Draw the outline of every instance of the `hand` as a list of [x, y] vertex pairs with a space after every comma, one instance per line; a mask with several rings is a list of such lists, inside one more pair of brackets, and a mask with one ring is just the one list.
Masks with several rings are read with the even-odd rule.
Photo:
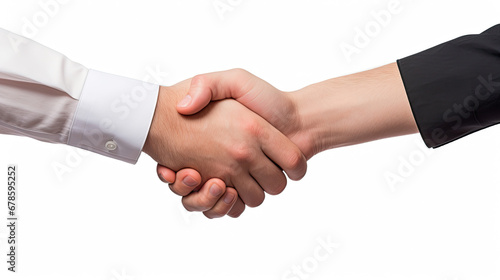
[[[213, 100], [233, 98], [263, 117], [292, 139], [299, 147], [308, 159], [315, 154], [328, 149], [361, 143], [379, 139], [418, 132], [404, 89], [397, 65], [394, 63], [371, 70], [333, 79], [309, 86], [299, 91], [288, 93], [281, 92], [262, 80], [243, 70], [238, 69], [194, 77], [189, 94], [178, 106], [178, 112], [185, 114], [194, 114]], [[175, 179], [175, 173], [169, 173], [175, 183], [170, 187], [174, 190], [181, 187], [182, 183]], [[160, 174], [167, 174], [171, 171], [159, 165], [158, 170]]]
[[242, 69], [235, 69], [196, 76], [193, 80], [188, 94], [177, 106], [178, 113], [190, 115], [199, 111], [212, 101], [232, 98], [262, 117], [284, 134], [299, 147], [307, 159], [318, 153], [329, 149], [418, 132], [396, 62], [374, 69], [332, 79], [308, 86], [300, 90], [292, 92], [282, 92], [263, 80]]
[[[198, 172], [192, 169], [186, 169], [180, 170], [177, 174], [164, 166], [158, 165], [157, 173], [161, 181], [168, 183], [174, 193], [182, 196], [182, 203], [187, 211], [197, 211], [202, 212], [207, 218], [219, 218], [227, 215], [234, 218], [238, 217], [245, 211], [245, 205], [239, 197], [237, 192], [234, 188], [228, 187], [219, 179], [212, 179], [208, 181], [200, 188], [201, 184], [201, 177]], [[210, 191], [214, 185], [222, 191], [217, 195], [217, 192]], [[173, 187], [175, 181], [175, 190]]]
[[[309, 159], [314, 153], [308, 133], [300, 127], [301, 121], [298, 117], [296, 106], [290, 95], [280, 91], [264, 81], [241, 69], [196, 76], [192, 81], [188, 95], [177, 107], [178, 112], [187, 115], [195, 114], [208, 105], [209, 101], [229, 98], [233, 98], [269, 121], [293, 140]], [[207, 217], [212, 218], [222, 217], [226, 214], [231, 217], [238, 217], [245, 209], [244, 204], [239, 203], [229, 211], [229, 206], [223, 201], [227, 194], [221, 199], [212, 196], [208, 191], [210, 184], [206, 183], [198, 191], [201, 181], [192, 179], [200, 176], [194, 169], [186, 169], [176, 174], [162, 165], [158, 165], [157, 169], [158, 175], [162, 181], [167, 182], [173, 192], [183, 197], [182, 201], [185, 208], [190, 211], [202, 211]], [[229, 195], [233, 194], [234, 189], [228, 188]], [[192, 184], [186, 184], [187, 180]], [[190, 179], [186, 180], [187, 175]]]
[[284, 134], [298, 146], [307, 159], [309, 159], [318, 152], [313, 145], [312, 134], [304, 126], [304, 121], [299, 110], [301, 101], [297, 99], [304, 94], [288, 93], [284, 92], [277, 89], [265, 81], [242, 69], [233, 69], [233, 70], [211, 73], [197, 76], [193, 78], [189, 92], [177, 106], [177, 111], [184, 115], [192, 115], [197, 113], [204, 108], [212, 101], [227, 99], [234, 99], [262, 117]]
[[290, 178], [299, 179], [303, 177], [306, 171], [306, 160], [298, 148], [287, 138], [263, 119], [237, 102], [230, 100], [212, 103], [199, 113], [193, 116], [183, 116], [178, 114], [175, 109], [175, 105], [187, 91], [191, 81], [187, 80], [171, 87], [162, 87], [150, 130], [143, 150], [159, 163], [174, 170], [186, 167], [193, 168], [201, 173], [201, 182], [205, 182], [210, 178], [220, 178], [228, 185], [236, 188], [241, 198], [246, 205], [253, 207], [260, 205], [264, 199], [264, 191], [271, 194], [279, 194], [286, 185], [286, 178], [278, 166], [284, 169]]

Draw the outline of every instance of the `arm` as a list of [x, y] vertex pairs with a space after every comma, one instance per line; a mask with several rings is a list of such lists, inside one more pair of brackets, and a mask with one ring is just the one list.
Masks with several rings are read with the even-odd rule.
[[376, 140], [384, 138], [414, 133], [418, 131], [414, 121], [396, 62], [388, 65], [367, 71], [332, 79], [308, 86], [298, 91], [286, 93], [278, 90], [262, 80], [243, 70], [232, 70], [195, 77], [189, 95], [192, 103], [187, 106], [178, 105], [178, 112], [185, 114], [192, 114], [210, 100], [218, 100], [231, 97], [263, 117], [297, 144], [308, 159], [318, 153], [329, 149]]
[[[91, 70], [40, 44], [7, 31], [0, 29], [0, 118], [0, 133], [26, 136], [44, 141], [71, 145], [134, 164], [143, 150], [160, 163], [175, 169], [191, 167], [200, 171], [204, 181], [212, 177], [223, 178], [229, 185], [239, 189], [241, 197], [247, 205], [258, 206], [264, 198], [264, 191], [277, 194], [286, 186], [286, 178], [276, 164], [280, 165], [294, 179], [302, 178], [306, 170], [306, 162], [299, 149], [284, 136], [261, 118], [234, 101], [215, 104], [202, 113], [206, 119], [199, 116], [180, 117], [175, 110], [175, 104], [187, 92], [189, 81], [170, 87], [165, 87]], [[220, 194], [217, 187], [212, 193]], [[234, 198], [231, 203], [238, 203]]]
[[[293, 93], [284, 94], [270, 87], [263, 80], [256, 83], [264, 87], [266, 91], [239, 90], [238, 86], [247, 85], [240, 80], [247, 81], [259, 79], [248, 74], [240, 75], [239, 82], [232, 83], [221, 75], [211, 74], [198, 78], [202, 82], [193, 85], [189, 96], [178, 107], [179, 113], [190, 114], [194, 113], [208, 103], [210, 99], [235, 98], [274, 124], [277, 118], [265, 106], [280, 106], [291, 101], [297, 105], [303, 131], [308, 131], [303, 138], [314, 137], [305, 141], [308, 145], [298, 143], [308, 157], [316, 153], [327, 149], [394, 136], [417, 132], [417, 124], [423, 140], [430, 147], [437, 147], [479, 130], [500, 122], [499, 97], [500, 89], [500, 24], [480, 34], [461, 37], [412, 56], [402, 59], [395, 63], [376, 69], [323, 82]], [[173, 186], [174, 190], [184, 187], [178, 179]], [[169, 171], [159, 166], [159, 171], [164, 173]], [[273, 93], [267, 104], [263, 101]], [[253, 98], [258, 102], [247, 102]], [[171, 178], [173, 173], [167, 173]]]
[[159, 86], [88, 69], [82, 65], [70, 60], [63, 55], [38, 43], [0, 28], [0, 133], [24, 136], [47, 142], [65, 144], [85, 149], [130, 163], [135, 163], [139, 157], [149, 129], [157, 99]]
[[[294, 92], [282, 92], [260, 79], [245, 71], [240, 69], [197, 76], [193, 79], [188, 97], [178, 105], [178, 111], [184, 114], [193, 114], [212, 100], [218, 100], [226, 98], [233, 98], [264, 118], [290, 138], [301, 150], [308, 159], [316, 154], [329, 149], [418, 132], [397, 66], [393, 63], [382, 67], [360, 73], [332, 79], [315, 84]], [[186, 184], [184, 180], [187, 176], [196, 179], [197, 171], [190, 169], [183, 170], [177, 174], [159, 164], [158, 171], [160, 178], [169, 183], [172, 190], [183, 197], [183, 204], [189, 211], [203, 211], [208, 218], [220, 217], [227, 214], [232, 217], [241, 215], [241, 207], [236, 213], [226, 206], [223, 200], [210, 196], [207, 191], [209, 186], [203, 185], [199, 192], [191, 192], [201, 183]]]

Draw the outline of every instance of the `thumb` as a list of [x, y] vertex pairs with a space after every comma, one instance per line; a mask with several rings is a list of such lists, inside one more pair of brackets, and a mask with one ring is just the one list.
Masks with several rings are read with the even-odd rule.
[[217, 72], [195, 76], [192, 80], [190, 88], [187, 95], [177, 104], [177, 110], [180, 114], [187, 115], [191, 115], [200, 111], [208, 105], [212, 101], [220, 100], [229, 98], [238, 99], [247, 93], [242, 89], [242, 85], [248, 85], [248, 81], [254, 76], [244, 70], [236, 69], [228, 71]]
[[184, 115], [191, 115], [196, 113], [200, 111], [209, 104], [212, 98], [212, 91], [209, 83], [207, 83], [202, 79], [198, 78], [199, 76], [192, 79], [190, 88], [187, 94], [177, 105], [177, 111]]
[[193, 78], [191, 82], [191, 86], [185, 98], [178, 103], [177, 110], [180, 114], [187, 115], [191, 115], [200, 111], [212, 101], [220, 100], [230, 98], [234, 99], [265, 119], [274, 126], [284, 133], [288, 132], [290, 119], [294, 111], [294, 105], [292, 101], [281, 92], [265, 81], [242, 69], [231, 70], [200, 75]]

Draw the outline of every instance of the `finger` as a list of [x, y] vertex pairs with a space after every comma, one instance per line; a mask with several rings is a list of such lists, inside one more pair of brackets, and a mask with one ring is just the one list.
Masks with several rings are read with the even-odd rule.
[[288, 177], [293, 180], [299, 180], [303, 178], [307, 170], [307, 161], [305, 157], [296, 145], [291, 142], [288, 138], [281, 133], [275, 128], [269, 125], [267, 130], [262, 130], [260, 136], [262, 149], [264, 153], [287, 173]]
[[185, 196], [192, 192], [196, 190], [199, 185], [200, 187], [201, 181], [201, 176], [196, 170], [192, 169], [183, 169], [178, 172], [176, 176], [175, 182], [173, 184], [169, 184], [170, 189], [176, 194], [180, 196]]
[[157, 173], [160, 180], [165, 183], [169, 183], [170, 184], [175, 182], [176, 174], [175, 172], [168, 168], [162, 165], [158, 164], [157, 167]]
[[233, 98], [266, 120], [279, 130], [287, 134], [292, 127], [290, 124], [296, 121], [296, 106], [289, 96], [285, 94], [268, 83], [243, 69], [233, 69], [227, 71], [217, 72], [195, 76], [192, 80], [190, 88], [187, 95], [177, 106], [177, 111], [181, 114], [188, 115], [195, 114], [205, 107], [211, 101]]
[[177, 107], [178, 112], [185, 115], [195, 114], [208, 105], [210, 101], [225, 99], [229, 98], [238, 99], [245, 95], [254, 92], [249, 90], [253, 88], [259, 79], [245, 70], [239, 69], [235, 69], [227, 71], [217, 72], [195, 76], [192, 80], [190, 88], [184, 99], [180, 101]]
[[235, 177], [233, 184], [243, 202], [250, 207], [256, 207], [262, 204], [265, 198], [265, 194], [263, 190], [259, 184], [249, 174], [240, 175]]
[[219, 218], [224, 216], [231, 210], [233, 206], [236, 202], [238, 197], [238, 195], [237, 191], [233, 188], [227, 187], [225, 192], [223, 196], [218, 200], [214, 207], [204, 212], [203, 212], [206, 217], [211, 219], [215, 218]]
[[276, 195], [280, 193], [285, 189], [287, 182], [286, 176], [285, 176], [280, 168], [266, 158], [266, 161], [258, 160], [257, 162], [253, 163], [249, 170], [251, 175], [258, 183], [267, 194]]
[[222, 197], [226, 190], [226, 186], [222, 180], [218, 179], [211, 179], [206, 182], [198, 192], [194, 192], [182, 198], [182, 202], [187, 211], [206, 211], [213, 208], [216, 204], [218, 200]]
[[246, 207], [242, 200], [238, 196], [238, 198], [233, 206], [227, 215], [233, 218], [238, 218], [244, 211]]

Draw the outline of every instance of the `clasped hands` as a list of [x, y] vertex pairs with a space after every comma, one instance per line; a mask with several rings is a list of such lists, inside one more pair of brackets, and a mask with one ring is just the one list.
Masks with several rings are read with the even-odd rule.
[[329, 149], [418, 132], [397, 64], [392, 63], [374, 69], [324, 81], [293, 92], [282, 92], [263, 80], [243, 70], [238, 69], [196, 76], [171, 87], [162, 87], [150, 130], [143, 150], [159, 163], [157, 171], [161, 179], [169, 184], [173, 192], [181, 196], [184, 207], [190, 211], [200, 211], [210, 218], [226, 216], [237, 217], [244, 211], [245, 206], [256, 207], [262, 203], [266, 192], [273, 195], [281, 193], [287, 184], [283, 170], [291, 180], [299, 180], [305, 175], [307, 167], [306, 161], [316, 154]]
[[172, 191], [181, 196], [184, 207], [190, 211], [200, 211], [210, 218], [226, 216], [237, 217], [244, 211], [246, 205], [250, 207], [257, 207], [264, 201], [265, 193], [276, 195], [283, 191], [287, 182], [283, 170], [291, 180], [299, 180], [305, 175], [307, 167], [306, 160], [313, 155], [313, 148], [306, 132], [300, 129], [301, 121], [292, 94], [281, 92], [266, 82], [241, 69], [222, 72], [200, 75], [170, 87], [161, 87], [156, 110], [146, 142], [143, 150], [158, 162], [157, 172], [164, 182], [168, 182]]

